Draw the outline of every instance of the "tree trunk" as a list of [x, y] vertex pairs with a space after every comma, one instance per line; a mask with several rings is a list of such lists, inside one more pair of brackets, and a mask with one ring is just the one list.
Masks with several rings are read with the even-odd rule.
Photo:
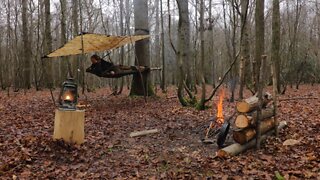
[[164, 17], [163, 10], [163, 2], [164, 1], [160, 0], [160, 4], [161, 18], [161, 52], [162, 66], [161, 87], [163, 93], [166, 92], [166, 75], [165, 71], [166, 69], [165, 65], [166, 67], [165, 60], [165, 46], [164, 42], [165, 44], [164, 35], [164, 20], [163, 15]]
[[[181, 58], [183, 59], [183, 63], [182, 66], [184, 70], [184, 74], [182, 78], [186, 81], [185, 82], [188, 88], [191, 89], [193, 88], [194, 79], [191, 75], [191, 62], [192, 62], [190, 57], [191, 53], [190, 44], [190, 25], [189, 16], [188, 1], [182, 0], [176, 0], [178, 6], [179, 14], [179, 24], [178, 31], [179, 37], [178, 48], [180, 52], [178, 53]], [[179, 47], [180, 44], [180, 49]]]
[[[123, 37], [124, 35], [124, 25], [123, 21], [124, 17], [123, 19], [124, 9], [124, 4], [123, 0], [120, 0], [120, 13], [119, 11], [120, 15], [120, 24], [119, 22], [120, 29], [120, 33]], [[120, 49], [120, 64], [124, 65], [124, 48], [123, 45]], [[121, 78], [119, 93], [118, 91], [117, 94], [121, 94], [123, 90], [124, 84], [124, 77]]]
[[[271, 64], [272, 70], [273, 90], [273, 96], [274, 98], [273, 102], [274, 106], [275, 122], [276, 126], [278, 125], [277, 114], [277, 99], [278, 93], [281, 91], [280, 86], [281, 88], [280, 81], [280, 11], [279, 0], [273, 0], [273, 5], [272, 26], [272, 49], [271, 56], [272, 66]], [[277, 128], [275, 132], [278, 137], [278, 133]]]
[[[73, 37], [78, 36], [79, 34], [79, 12], [78, 14], [79, 8], [79, 0], [72, 0], [72, 33]], [[71, 60], [72, 64], [72, 77], [78, 79], [78, 82], [80, 82], [79, 79], [79, 74], [77, 69], [80, 67], [79, 57], [77, 56], [74, 57], [73, 56]]]
[[[66, 21], [67, 5], [67, 1], [65, 0], [60, 0], [61, 12], [61, 46], [65, 44], [67, 42], [66, 31], [67, 33]], [[63, 57], [61, 59], [60, 65], [60, 69], [61, 73], [60, 76], [60, 81], [62, 82], [67, 78], [68, 74], [71, 76], [72, 76], [72, 72], [70, 63], [68, 59], [69, 58]]]
[[200, 76], [201, 80], [201, 89], [202, 87], [201, 94], [201, 98], [197, 108], [199, 110], [204, 110], [205, 108], [205, 101], [206, 91], [205, 84], [204, 67], [204, 47], [204, 0], [200, 0], [200, 53], [201, 57], [200, 64], [200, 68], [199, 70], [201, 74]]
[[253, 65], [254, 67], [254, 83], [255, 91], [259, 90], [258, 89], [259, 78], [261, 62], [261, 57], [264, 53], [264, 48], [265, 37], [264, 32], [265, 27], [264, 22], [264, 0], [258, 0], [256, 1], [255, 18], [255, 57]]
[[[135, 20], [134, 18], [135, 26], [135, 35], [148, 35], [149, 33], [148, 20], [148, 2], [143, 0], [134, 0], [134, 12]], [[153, 89], [151, 85], [149, 77], [150, 73], [138, 73], [140, 74], [133, 75], [133, 80], [131, 88], [130, 95], [136, 95], [141, 96], [143, 95], [150, 96], [154, 95]], [[135, 65], [140, 66], [150, 66], [150, 60], [149, 43], [149, 39], [145, 39], [135, 43], [135, 50], [136, 56], [135, 61]]]
[[[184, 80], [187, 75], [188, 78], [188, 70], [182, 65], [188, 64], [190, 52], [190, 38], [189, 16], [188, 5], [188, 1], [182, 0], [176, 0], [178, 5], [179, 14], [178, 33], [178, 40], [177, 61], [179, 70], [179, 75], [178, 94], [178, 98], [180, 102], [183, 106], [187, 106], [188, 104], [183, 95], [184, 84]], [[185, 71], [187, 71], [186, 75]]]
[[239, 74], [240, 78], [239, 95], [239, 99], [242, 100], [243, 98], [243, 91], [246, 81], [245, 83], [246, 78], [249, 78], [245, 75], [247, 75], [245, 68], [247, 63], [250, 59], [249, 44], [249, 39], [247, 17], [248, 12], [249, 0], [241, 0], [241, 28], [242, 32], [239, 32], [242, 34], [241, 44], [241, 54], [240, 69]]
[[261, 114], [263, 102], [263, 96], [262, 94], [264, 86], [264, 71], [266, 67], [266, 62], [267, 56], [265, 55], [263, 55], [261, 60], [261, 64], [259, 76], [258, 89], [258, 93], [259, 105], [257, 111], [257, 121], [256, 130], [257, 134], [256, 139], [256, 148], [259, 149], [260, 149], [261, 141], [261, 134], [263, 133], [261, 128], [262, 114]]
[[[51, 23], [50, 4], [50, 0], [46, 0], [44, 1], [45, 11], [45, 47], [45, 51], [44, 49], [45, 54], [49, 54], [52, 50], [52, 42], [51, 27]], [[45, 63], [46, 64], [44, 72], [45, 70], [46, 74], [46, 87], [49, 88], [53, 88], [53, 82], [52, 65], [52, 61], [50, 60], [46, 60]]]
[[278, 94], [281, 90], [280, 87], [280, 60], [281, 62], [280, 55], [280, 11], [279, 0], [273, 0], [272, 23], [272, 33], [271, 56], [272, 66], [274, 70], [273, 72], [276, 79], [273, 80], [278, 83], [276, 85], [277, 91]]
[[29, 36], [28, 19], [27, 9], [28, 9], [27, 5], [28, 1], [27, 0], [23, 0], [22, 3], [22, 31], [23, 47], [23, 59], [22, 57], [24, 64], [23, 62], [24, 88], [28, 89], [31, 88], [31, 62], [30, 64], [31, 56], [31, 45], [29, 40]]

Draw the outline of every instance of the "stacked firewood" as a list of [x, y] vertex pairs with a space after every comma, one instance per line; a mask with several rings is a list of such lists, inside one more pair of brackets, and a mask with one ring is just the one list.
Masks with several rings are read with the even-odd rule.
[[[257, 117], [259, 105], [259, 98], [255, 95], [242, 101], [237, 103], [236, 108], [238, 112], [238, 115], [235, 120], [234, 125], [233, 138], [236, 142], [240, 144], [244, 144], [248, 142], [256, 136], [256, 131]], [[271, 94], [267, 93], [264, 93], [262, 101], [261, 117], [258, 119], [261, 119], [260, 129], [262, 134], [263, 134], [274, 128], [275, 124], [274, 117], [274, 107], [268, 107], [268, 104], [271, 102], [272, 98]]]

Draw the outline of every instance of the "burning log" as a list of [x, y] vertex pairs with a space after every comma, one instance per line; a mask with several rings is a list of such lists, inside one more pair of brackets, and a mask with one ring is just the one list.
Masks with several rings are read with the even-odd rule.
[[[250, 115], [244, 115], [242, 114], [238, 115], [234, 123], [235, 127], [238, 128], [243, 129], [248, 127], [253, 126], [256, 124], [257, 118], [257, 112], [255, 112]], [[262, 109], [261, 114], [261, 119], [266, 119], [275, 116], [274, 109], [273, 107], [270, 108]]]
[[[237, 155], [246, 150], [255, 146], [256, 140], [257, 139], [253, 139], [247, 143], [242, 145], [238, 143], [235, 143], [226, 147], [222, 149], [218, 150], [217, 155], [219, 157], [225, 157], [229, 155]], [[264, 141], [267, 137], [268, 136], [273, 134], [274, 132], [274, 130], [272, 130], [268, 132], [261, 136], [261, 141]], [[282, 121], [279, 123], [278, 130], [284, 129], [283, 128], [287, 125], [286, 121]]]
[[[233, 134], [233, 138], [236, 142], [240, 144], [244, 144], [248, 142], [256, 136], [256, 130], [253, 128], [249, 128], [242, 130], [238, 131], [234, 131]], [[263, 121], [261, 121], [260, 130], [261, 128], [261, 133], [263, 134], [267, 132], [273, 128], [274, 128], [275, 124], [274, 123], [274, 118], [270, 118]]]
[[[256, 93], [254, 96], [248, 98], [243, 100], [243, 101], [237, 103], [236, 107], [238, 112], [246, 113], [251, 112], [259, 107], [259, 99]], [[270, 93], [265, 93], [263, 96], [263, 102], [262, 106], [265, 107], [272, 99], [272, 97]]]

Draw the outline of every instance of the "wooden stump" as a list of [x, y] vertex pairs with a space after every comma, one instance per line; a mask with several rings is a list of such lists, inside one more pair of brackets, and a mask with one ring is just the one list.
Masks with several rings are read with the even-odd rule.
[[53, 139], [62, 139], [67, 142], [70, 143], [82, 144], [84, 141], [84, 111], [80, 110], [70, 111], [57, 109], [55, 112], [54, 130]]

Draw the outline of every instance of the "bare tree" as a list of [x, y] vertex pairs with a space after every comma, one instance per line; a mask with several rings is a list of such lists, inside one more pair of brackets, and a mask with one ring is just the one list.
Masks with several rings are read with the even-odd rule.
[[180, 102], [183, 106], [187, 106], [189, 104], [186, 100], [183, 95], [184, 83], [185, 76], [189, 77], [190, 73], [188, 76], [188, 72], [189, 71], [184, 68], [183, 64], [188, 64], [190, 53], [190, 36], [189, 17], [188, 2], [184, 0], [176, 0], [178, 5], [179, 12], [179, 16], [178, 37], [178, 43], [177, 60], [179, 71], [178, 95], [178, 97]]
[[259, 75], [261, 63], [261, 57], [264, 53], [265, 44], [264, 46], [265, 40], [265, 36], [264, 14], [264, 0], [258, 0], [256, 1], [255, 18], [255, 56], [253, 64], [254, 70], [253, 76], [254, 80], [255, 87], [255, 91], [257, 91], [259, 79]]
[[161, 73], [162, 71], [161, 86], [162, 92], [166, 92], [166, 71], [165, 54], [165, 47], [164, 30], [164, 19], [163, 15], [164, 17], [163, 10], [163, 2], [164, 1], [160, 0], [160, 5], [161, 21], [161, 53], [162, 65], [162, 69]]
[[279, 0], [273, 0], [273, 4], [272, 25], [272, 42], [271, 47], [272, 45], [271, 58], [272, 64], [274, 72], [273, 71], [274, 75], [273, 77], [275, 77], [274, 82], [276, 81], [277, 83], [277, 91], [279, 92], [281, 91], [280, 86], [280, 60], [281, 62], [280, 55], [280, 12]]
[[[45, 49], [44, 51], [46, 55], [52, 51], [52, 44], [51, 25], [51, 21], [50, 4], [50, 0], [46, 0], [44, 1], [45, 11], [45, 43]], [[52, 88], [53, 86], [53, 81], [52, 66], [52, 62], [51, 60], [47, 60], [45, 61], [46, 65], [46, 71], [45, 69], [46, 75], [46, 87], [48, 88]]]
[[22, 1], [22, 34], [24, 50], [23, 51], [23, 58], [24, 64], [23, 62], [24, 80], [24, 88], [28, 88], [27, 89], [31, 88], [31, 80], [30, 82], [31, 76], [31, 62], [30, 64], [31, 56], [31, 45], [29, 39], [28, 17], [27, 10], [28, 9], [27, 5], [28, 1], [27, 0], [23, 0], [25, 1]]
[[[149, 34], [148, 19], [148, 2], [143, 0], [134, 0], [134, 13], [135, 35], [145, 35]], [[149, 77], [149, 73], [141, 73], [133, 75], [133, 80], [131, 88], [130, 95], [145, 95], [150, 96], [154, 95], [153, 88], [152, 90], [151, 85]], [[150, 60], [149, 43], [149, 39], [145, 39], [135, 43], [135, 54], [136, 52], [135, 64], [138, 66], [150, 66]]]
[[250, 74], [245, 72], [248, 71], [248, 68], [245, 68], [248, 61], [249, 62], [250, 61], [249, 42], [249, 36], [247, 19], [248, 9], [249, 4], [249, 0], [241, 0], [241, 15], [240, 13], [241, 19], [241, 25], [243, 32], [239, 32], [242, 34], [243, 34], [240, 44], [241, 42], [241, 56], [240, 67], [239, 76], [240, 76], [239, 99], [243, 99], [243, 91], [245, 83], [246, 77], [248, 78], [248, 76], [245, 76]]
[[[61, 27], [60, 25], [61, 31], [61, 45], [65, 44], [67, 41], [67, 22], [67, 1], [65, 0], [60, 0], [61, 16]], [[67, 74], [68, 72], [71, 76], [72, 74], [72, 72], [70, 63], [68, 59], [64, 57], [61, 58], [60, 69], [61, 73], [60, 76], [62, 81], [67, 78]]]

